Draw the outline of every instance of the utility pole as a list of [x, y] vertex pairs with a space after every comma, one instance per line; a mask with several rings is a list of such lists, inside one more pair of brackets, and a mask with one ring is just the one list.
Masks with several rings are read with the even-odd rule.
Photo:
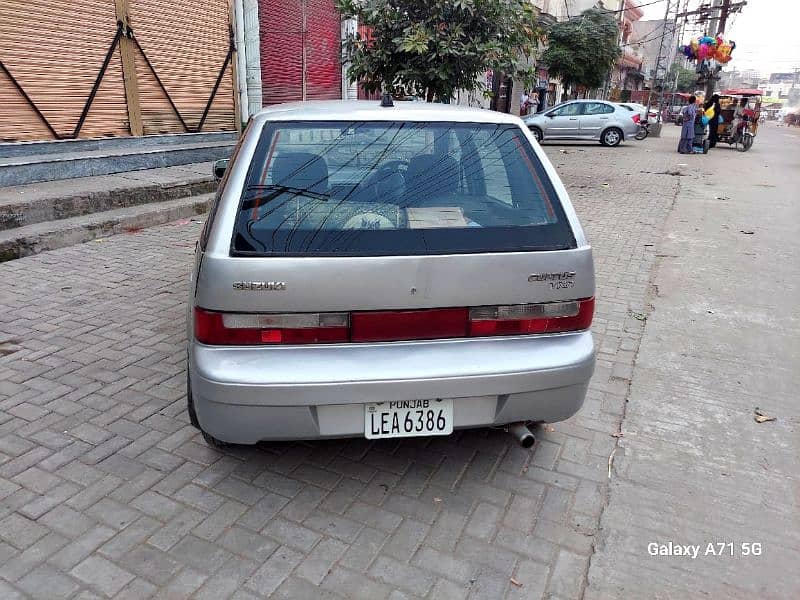
[[[713, 31], [716, 22], [716, 35], [724, 33], [731, 7], [731, 0], [715, 0], [714, 7], [716, 14], [711, 20], [709, 31]], [[706, 99], [709, 99], [714, 94], [716, 82], [715, 73], [710, 72], [708, 78], [706, 85]]]
[[[678, 14], [676, 14], [675, 25], [677, 30], [677, 34], [675, 39], [679, 42], [684, 39], [685, 30], [687, 26], [688, 18], [684, 16], [681, 24], [678, 28]], [[679, 74], [676, 72], [672, 90], [673, 100], [674, 104], [674, 95], [678, 90], [678, 84]], [[670, 64], [670, 68], [676, 64], [677, 54], [678, 47], [676, 43], [674, 50], [673, 56]], [[683, 0], [683, 12], [685, 13], [688, 9], [689, 0]], [[680, 0], [679, 1], [678, 6], [678, 10], [680, 10]], [[685, 58], [682, 62], [685, 64]]]
[[[679, 0], [668, 0], [666, 6], [657, 56], [653, 79], [653, 84], [650, 94], [648, 95], [647, 112], [646, 118], [649, 119], [649, 113], [653, 98], [653, 86], [657, 85], [662, 63], [664, 44], [667, 33], [667, 26], [670, 13], [675, 2], [676, 14]], [[660, 89], [658, 100], [658, 107], [656, 122], [656, 126], [649, 134], [656, 136], [660, 135], [661, 118], [664, 87], [666, 77], [661, 80]], [[674, 34], [674, 28], [672, 33]]]

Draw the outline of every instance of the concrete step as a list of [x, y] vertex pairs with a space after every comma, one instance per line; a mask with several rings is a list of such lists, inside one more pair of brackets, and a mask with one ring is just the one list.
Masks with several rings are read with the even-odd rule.
[[0, 262], [6, 261], [121, 233], [132, 232], [144, 228], [202, 214], [208, 211], [214, 198], [214, 194], [206, 194], [162, 202], [139, 205], [65, 219], [34, 224], [10, 230], [0, 231]]
[[217, 188], [212, 175], [212, 162], [176, 166], [92, 177], [86, 177], [0, 188], [0, 231], [51, 221], [149, 203], [161, 202], [211, 192]]
[[200, 142], [150, 147], [100, 149], [71, 152], [37, 154], [0, 158], [0, 187], [21, 185], [30, 183], [109, 174], [210, 161], [229, 157], [235, 144], [233, 141]]
[[116, 150], [125, 149], [134, 150], [164, 146], [178, 146], [189, 143], [206, 143], [227, 142], [233, 144], [237, 141], [238, 134], [234, 132], [209, 132], [207, 133], [170, 134], [135, 137], [92, 138], [73, 140], [59, 140], [28, 142], [16, 142], [0, 143], [0, 158], [50, 154], [57, 154], [103, 150]]

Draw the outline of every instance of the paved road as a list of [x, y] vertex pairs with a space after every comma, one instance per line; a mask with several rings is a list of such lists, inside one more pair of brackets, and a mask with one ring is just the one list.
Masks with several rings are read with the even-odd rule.
[[597, 253], [598, 303], [594, 329], [600, 358], [584, 409], [570, 421], [540, 430], [532, 452], [514, 445], [506, 434], [491, 429], [460, 432], [448, 438], [374, 442], [355, 440], [273, 445], [217, 451], [206, 447], [185, 416], [184, 305], [188, 269], [199, 222], [172, 224], [0, 264], [0, 597], [65, 598], [307, 598], [579, 598], [586, 590], [590, 559], [598, 540], [611, 549], [607, 535], [597, 528], [608, 497], [608, 456], [623, 457], [617, 437], [652, 296], [651, 281], [669, 213], [681, 185], [702, 189], [703, 180], [670, 175], [685, 158], [673, 153], [675, 131], [665, 137], [612, 149], [591, 145], [548, 146], [548, 152], [562, 173]]
[[[644, 340], [639, 351], [620, 446], [615, 456], [609, 506], [605, 511], [586, 598], [800, 598], [800, 409], [797, 392], [800, 387], [800, 254], [796, 240], [800, 239], [800, 134], [768, 123], [762, 125], [753, 150], [743, 155], [725, 146], [704, 156], [686, 156], [690, 175], [681, 178], [681, 190], [658, 247], [658, 262]], [[697, 558], [649, 556], [647, 543], [666, 544], [699, 545]], [[758, 424], [753, 418], [756, 406], [778, 421]], [[746, 555], [758, 543], [761, 556]]]

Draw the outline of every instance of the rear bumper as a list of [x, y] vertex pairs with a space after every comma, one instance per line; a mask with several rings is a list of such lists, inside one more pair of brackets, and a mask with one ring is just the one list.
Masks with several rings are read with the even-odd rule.
[[623, 132], [623, 136], [624, 140], [628, 141], [629, 140], [634, 139], [640, 128], [640, 125], [633, 123], [632, 125], [628, 124], [623, 125], [621, 128]]
[[574, 414], [582, 404], [594, 366], [594, 349], [590, 331], [558, 335], [394, 343], [293, 347], [223, 348], [191, 343], [189, 367], [195, 409], [203, 429], [223, 441], [251, 444], [263, 440], [363, 436], [364, 403], [427, 398], [454, 398], [455, 428], [509, 423], [517, 420], [560, 421]]

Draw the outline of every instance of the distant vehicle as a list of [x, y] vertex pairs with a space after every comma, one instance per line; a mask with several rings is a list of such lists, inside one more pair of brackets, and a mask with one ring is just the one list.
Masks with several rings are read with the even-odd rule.
[[640, 119], [645, 121], [645, 116], [649, 117], [648, 121], [656, 121], [658, 116], [657, 108], [653, 107], [650, 108], [649, 113], [646, 106], [638, 103], [617, 103], [619, 105], [632, 111], [640, 114]]
[[633, 139], [639, 130], [640, 114], [630, 109], [614, 103], [601, 100], [574, 100], [556, 106], [550, 109], [523, 119], [538, 141], [554, 139], [595, 140], [606, 146], [616, 146], [626, 139]]
[[735, 146], [738, 151], [745, 152], [751, 148], [757, 133], [761, 115], [761, 100], [762, 92], [757, 89], [730, 89], [720, 95], [720, 106], [723, 123], [714, 125], [718, 128], [718, 143], [727, 143]]
[[686, 104], [675, 104], [667, 107], [665, 121], [674, 123], [678, 125], [682, 124], [682, 120], [681, 111]]
[[188, 305], [188, 415], [209, 444], [348, 437], [385, 438], [446, 435], [458, 428], [504, 426], [526, 448], [535, 442], [527, 423], [561, 421], [575, 414], [583, 403], [595, 361], [591, 330], [595, 289], [592, 253], [564, 187], [548, 158], [518, 117], [493, 111], [421, 102], [336, 101], [275, 105], [253, 116], [229, 162], [216, 162], [215, 174], [223, 179], [198, 243]]

